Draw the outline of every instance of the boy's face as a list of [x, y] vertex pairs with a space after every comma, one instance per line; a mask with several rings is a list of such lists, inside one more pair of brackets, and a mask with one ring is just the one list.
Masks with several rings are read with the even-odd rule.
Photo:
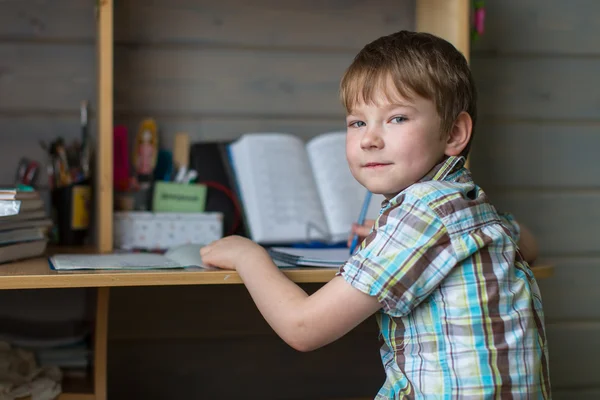
[[383, 194], [389, 199], [419, 180], [443, 159], [446, 147], [446, 135], [441, 134], [441, 121], [433, 102], [417, 96], [411, 100], [405, 99], [398, 94], [391, 100], [380, 91], [374, 98], [376, 104], [357, 103], [347, 118], [346, 154], [350, 169], [354, 177], [372, 193]]

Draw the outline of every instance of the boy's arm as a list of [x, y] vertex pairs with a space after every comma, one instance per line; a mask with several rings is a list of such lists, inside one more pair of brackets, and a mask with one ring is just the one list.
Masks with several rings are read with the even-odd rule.
[[275, 265], [265, 250], [245, 238], [229, 236], [214, 243], [202, 250], [202, 258], [204, 263], [230, 269], [236, 269], [262, 315], [279, 336], [291, 346], [300, 351], [309, 351], [325, 345], [339, 338], [351, 330], [379, 309], [381, 305], [375, 297], [367, 295], [356, 289], [340, 277], [334, 278], [315, 293], [309, 296], [297, 285], [286, 277]]
[[525, 260], [531, 265], [538, 257], [538, 248], [537, 241], [531, 231], [527, 227], [516, 220], [512, 214], [508, 213], [499, 213], [505, 225], [509, 230], [513, 239], [517, 241], [518, 246]]
[[525, 260], [530, 264], [531, 264], [537, 259], [538, 255], [538, 248], [537, 241], [532, 233], [525, 225], [518, 223], [520, 228], [520, 234], [518, 242], [518, 245]]

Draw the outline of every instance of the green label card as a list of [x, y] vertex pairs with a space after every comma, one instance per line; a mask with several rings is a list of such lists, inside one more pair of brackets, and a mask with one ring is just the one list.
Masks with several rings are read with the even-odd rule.
[[204, 212], [207, 192], [207, 186], [200, 184], [187, 184], [159, 181], [155, 182], [153, 201], [153, 212]]

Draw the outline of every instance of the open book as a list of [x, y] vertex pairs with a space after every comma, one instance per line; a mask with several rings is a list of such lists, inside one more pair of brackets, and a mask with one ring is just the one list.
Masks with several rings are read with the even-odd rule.
[[[345, 151], [345, 132], [330, 132], [318, 136], [306, 143], [292, 134], [278, 133], [247, 133], [229, 146], [229, 156], [245, 215], [251, 239], [262, 244], [281, 244], [316, 240], [330, 242], [346, 241], [350, 233], [352, 223], [356, 221], [360, 212], [366, 191], [352, 176], [347, 163]], [[371, 200], [367, 219], [377, 218], [383, 197], [376, 195]]]

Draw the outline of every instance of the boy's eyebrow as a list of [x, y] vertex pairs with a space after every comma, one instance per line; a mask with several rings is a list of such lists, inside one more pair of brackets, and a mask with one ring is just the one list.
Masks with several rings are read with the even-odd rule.
[[383, 107], [387, 109], [401, 108], [401, 107], [405, 108], [409, 108], [416, 109], [413, 105], [406, 103], [392, 102], [394, 103], [390, 103], [386, 106]]
[[[386, 103], [385, 105], [381, 105], [380, 107], [386, 110], [389, 110], [397, 108], [410, 108], [414, 110], [418, 109], [413, 105], [409, 103], [393, 102], [390, 103]], [[356, 116], [361, 113], [356, 111], [356, 109], [351, 109], [353, 110], [349, 110], [346, 114], [346, 117], [355, 116]]]

